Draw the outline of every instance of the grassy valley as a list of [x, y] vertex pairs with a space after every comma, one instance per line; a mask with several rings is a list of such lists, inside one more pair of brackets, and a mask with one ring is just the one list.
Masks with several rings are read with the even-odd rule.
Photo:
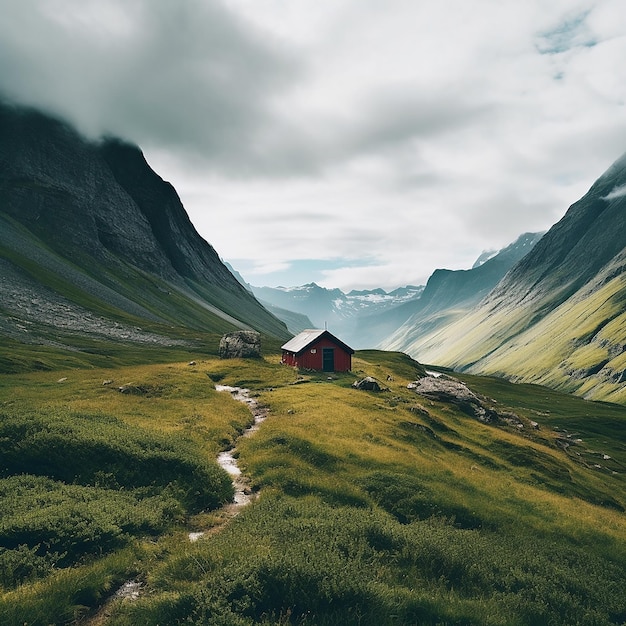
[[[3, 509], [0, 515], [0, 624], [102, 623], [112, 626], [151, 624], [616, 624], [626, 623], [626, 480], [625, 409], [619, 405], [589, 402], [538, 386], [512, 384], [494, 378], [457, 375], [503, 415], [515, 415], [511, 422], [483, 423], [453, 404], [418, 397], [406, 384], [425, 373], [422, 366], [401, 353], [357, 352], [352, 373], [330, 376], [285, 368], [270, 348], [260, 360], [219, 360], [207, 352], [181, 352], [176, 348], [168, 358], [142, 364], [123, 362], [131, 355], [118, 352], [115, 367], [96, 366], [1, 375], [0, 386]], [[221, 504], [233, 497], [230, 481], [213, 459], [235, 441], [239, 464], [259, 497], [227, 524]], [[215, 389], [215, 383], [247, 387], [271, 413], [253, 437], [236, 438], [253, 419], [247, 407]], [[95, 611], [125, 582], [133, 580], [141, 587], [137, 600], [114, 600], [102, 614]], [[366, 374], [380, 379], [390, 390], [379, 394], [352, 389], [352, 383]], [[187, 538], [191, 531], [207, 531], [196, 543]]]

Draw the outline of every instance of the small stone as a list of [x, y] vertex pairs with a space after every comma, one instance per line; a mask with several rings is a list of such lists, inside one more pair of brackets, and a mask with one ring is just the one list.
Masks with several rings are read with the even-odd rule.
[[389, 391], [389, 389], [381, 385], [379, 381], [372, 377], [369, 376], [364, 378], [359, 381], [355, 381], [352, 385], [355, 389], [372, 391], [376, 392]]

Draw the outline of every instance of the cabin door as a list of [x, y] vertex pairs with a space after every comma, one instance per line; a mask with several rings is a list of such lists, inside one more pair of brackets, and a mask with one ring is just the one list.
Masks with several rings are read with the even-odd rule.
[[334, 358], [334, 348], [323, 348], [323, 354], [322, 352], [323, 362], [323, 372], [334, 372], [335, 367]]

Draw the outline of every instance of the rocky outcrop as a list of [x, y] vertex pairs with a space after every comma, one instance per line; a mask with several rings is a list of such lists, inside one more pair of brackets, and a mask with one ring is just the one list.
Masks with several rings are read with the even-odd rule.
[[224, 359], [241, 358], [257, 358], [261, 356], [261, 339], [259, 333], [252, 331], [235, 331], [222, 336], [219, 346], [219, 356]]
[[449, 376], [442, 375], [437, 377], [427, 376], [411, 383], [407, 387], [423, 397], [436, 401], [454, 404], [464, 413], [485, 423], [497, 423], [503, 425], [508, 425], [519, 429], [524, 427], [522, 420], [515, 414], [511, 412], [504, 412], [496, 410], [488, 399], [473, 392], [462, 382]]

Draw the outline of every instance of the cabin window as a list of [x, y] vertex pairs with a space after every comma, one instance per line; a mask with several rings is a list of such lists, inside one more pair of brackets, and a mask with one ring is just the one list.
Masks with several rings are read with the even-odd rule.
[[316, 354], [316, 349], [314, 348], [312, 349], [311, 350], [311, 354]]

